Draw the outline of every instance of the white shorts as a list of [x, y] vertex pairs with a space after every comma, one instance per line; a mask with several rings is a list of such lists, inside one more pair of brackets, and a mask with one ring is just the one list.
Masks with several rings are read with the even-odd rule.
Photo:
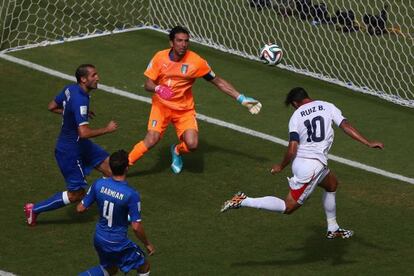
[[288, 178], [289, 186], [293, 197], [299, 204], [303, 204], [305, 200], [309, 197], [316, 187], [330, 172], [327, 166], [326, 166], [317, 159], [311, 159], [296, 157], [293, 162], [292, 169], [293, 177]]

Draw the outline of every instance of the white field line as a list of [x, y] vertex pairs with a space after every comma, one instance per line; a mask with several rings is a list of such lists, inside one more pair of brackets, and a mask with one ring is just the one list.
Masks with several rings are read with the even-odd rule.
[[[284, 146], [288, 146], [288, 142], [280, 138], [250, 129], [230, 123], [201, 114], [197, 114], [198, 119], [209, 123], [227, 128], [246, 134], [279, 144]], [[407, 183], [414, 184], [414, 178], [410, 178], [402, 175], [393, 173], [354, 161], [330, 154], [328, 154], [329, 159], [349, 166], [367, 171], [390, 178], [396, 179]], [[32, 69], [46, 73], [50, 75], [71, 81], [76, 81], [75, 77], [63, 73], [40, 65], [5, 54], [0, 53], [0, 58], [25, 66]], [[99, 84], [99, 89], [114, 94], [128, 98], [148, 103], [151, 103], [151, 98], [137, 95], [132, 93], [109, 86], [101, 84]]]
[[8, 272], [0, 270], [0, 276], [15, 276], [17, 275], [9, 272]]

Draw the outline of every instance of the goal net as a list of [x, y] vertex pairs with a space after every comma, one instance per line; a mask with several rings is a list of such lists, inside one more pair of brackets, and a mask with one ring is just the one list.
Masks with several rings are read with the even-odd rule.
[[83, 37], [89, 37], [141, 26], [145, 21], [145, 17], [147, 17], [143, 0], [92, 0], [88, 1], [72, 0], [0, 0], [0, 50], [11, 49], [41, 45], [55, 41], [56, 42]]
[[284, 51], [284, 57], [280, 67], [344, 86], [353, 90], [374, 95], [404, 106], [414, 107], [414, 9], [412, 1], [388, 0], [345, 1], [341, 0], [167, 0], [92, 0], [88, 1], [72, 0], [0, 0], [0, 50], [13, 49], [46, 41], [64, 40], [70, 37], [88, 36], [145, 26], [164, 31], [176, 25], [183, 25], [189, 29], [194, 40], [210, 47], [256, 60], [260, 49], [266, 43], [277, 43]]

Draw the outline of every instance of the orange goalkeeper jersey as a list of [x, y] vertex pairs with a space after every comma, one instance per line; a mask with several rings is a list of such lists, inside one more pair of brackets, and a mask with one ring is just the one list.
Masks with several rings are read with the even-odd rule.
[[173, 91], [173, 95], [171, 99], [167, 100], [162, 99], [155, 93], [153, 97], [153, 102], [159, 102], [168, 107], [175, 110], [186, 110], [194, 108], [194, 101], [192, 93], [192, 86], [196, 79], [204, 76], [211, 72], [211, 68], [205, 60], [195, 53], [189, 50], [188, 50], [183, 58], [177, 62], [171, 60], [169, 56], [171, 49], [168, 49], [157, 52], [149, 64], [144, 74], [147, 77], [152, 80], [158, 85], [162, 85], [170, 87]]

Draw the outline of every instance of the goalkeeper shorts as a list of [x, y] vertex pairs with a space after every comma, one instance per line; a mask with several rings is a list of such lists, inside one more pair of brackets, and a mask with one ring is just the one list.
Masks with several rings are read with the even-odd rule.
[[176, 132], [178, 138], [181, 139], [181, 137], [186, 130], [191, 129], [198, 131], [198, 126], [196, 118], [196, 113], [194, 109], [186, 110], [177, 110], [171, 109], [159, 102], [153, 101], [151, 111], [148, 122], [148, 130], [159, 132], [162, 137], [170, 122], [174, 125]]

